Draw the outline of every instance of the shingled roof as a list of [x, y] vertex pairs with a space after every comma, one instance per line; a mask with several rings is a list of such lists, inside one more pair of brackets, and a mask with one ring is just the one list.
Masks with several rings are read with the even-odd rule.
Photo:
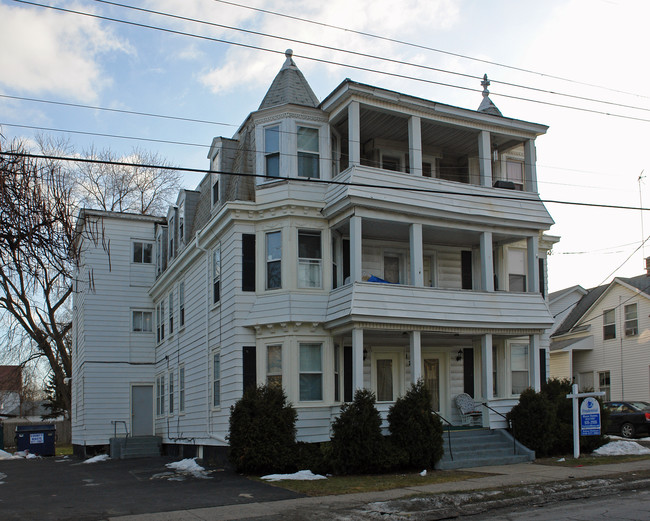
[[320, 102], [312, 90], [307, 81], [292, 59], [293, 51], [289, 48], [285, 53], [286, 59], [283, 66], [276, 76], [260, 105], [258, 110], [265, 109], [286, 104], [292, 104], [313, 107], [317, 107]]
[[646, 274], [629, 278], [617, 277], [611, 283], [589, 289], [587, 294], [583, 296], [557, 329], [552, 336], [555, 337], [568, 333], [578, 322], [607, 289], [617, 281], [623, 282], [650, 296], [650, 279]]

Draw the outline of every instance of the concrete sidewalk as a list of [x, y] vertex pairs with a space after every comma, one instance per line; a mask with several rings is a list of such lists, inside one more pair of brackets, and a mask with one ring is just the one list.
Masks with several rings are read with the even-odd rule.
[[186, 510], [109, 518], [113, 521], [206, 521], [251, 519], [336, 519], [340, 516], [347, 519], [363, 519], [358, 516], [349, 516], [353, 512], [367, 511], [369, 505], [376, 503], [384, 503], [417, 494], [422, 495], [435, 495], [491, 489], [506, 490], [512, 487], [526, 485], [539, 485], [566, 482], [565, 490], [572, 487], [585, 489], [591, 487], [597, 478], [608, 479], [623, 475], [632, 480], [636, 472], [647, 476], [650, 471], [650, 459], [641, 461], [603, 465], [566, 467], [526, 463], [503, 466], [480, 467], [467, 469], [485, 475], [460, 481], [403, 488], [384, 491], [320, 497], [303, 498]]

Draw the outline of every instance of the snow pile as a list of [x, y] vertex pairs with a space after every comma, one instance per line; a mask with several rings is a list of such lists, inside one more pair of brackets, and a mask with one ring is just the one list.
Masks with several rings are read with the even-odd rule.
[[272, 474], [260, 477], [261, 479], [269, 481], [292, 480], [302, 480], [307, 481], [316, 480], [327, 479], [325, 476], [314, 474], [309, 470], [303, 470], [297, 472], [293, 474]]
[[16, 456], [9, 453], [3, 450], [0, 450], [0, 460], [17, 459], [21, 458], [19, 457], [21, 456]]
[[103, 454], [101, 454], [93, 457], [84, 461], [83, 462], [83, 463], [88, 464], [105, 461], [110, 459], [109, 455]]
[[650, 449], [644, 447], [637, 442], [629, 441], [613, 441], [595, 450], [594, 453], [602, 456], [609, 455], [641, 455], [650, 454]]
[[201, 466], [196, 462], [196, 458], [188, 458], [180, 461], [169, 463], [165, 466], [177, 472], [177, 473], [190, 475], [196, 478], [205, 479], [209, 479], [210, 477], [208, 472]]

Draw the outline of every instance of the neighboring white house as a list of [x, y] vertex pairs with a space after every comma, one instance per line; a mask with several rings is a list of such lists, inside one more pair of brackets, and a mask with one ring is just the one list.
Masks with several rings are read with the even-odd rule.
[[611, 283], [588, 290], [575, 286], [551, 295], [551, 309], [557, 316], [551, 343], [550, 360], [550, 376], [569, 379], [579, 385], [580, 390], [593, 389], [606, 392], [605, 400], [627, 400], [650, 401], [650, 275], [642, 275], [630, 278], [614, 278]]
[[[548, 127], [502, 116], [489, 99], [486, 87], [479, 110], [462, 109], [346, 79], [320, 103], [289, 54], [257, 111], [252, 112], [232, 138], [214, 138], [209, 154], [211, 171], [194, 190], [183, 190], [164, 219], [84, 210], [77, 225], [83, 250], [75, 302], [72, 391], [73, 399], [73, 445], [105, 445], [114, 432], [161, 435], [164, 444], [194, 445], [206, 450], [226, 445], [230, 408], [242, 395], [245, 386], [267, 383], [281, 385], [298, 412], [298, 440], [319, 441], [329, 439], [331, 422], [356, 388], [373, 389], [382, 415], [412, 383], [422, 377], [433, 393], [433, 408], [452, 423], [460, 423], [453, 399], [463, 391], [505, 414], [526, 386], [539, 387], [548, 370], [546, 329], [554, 323], [545, 297], [546, 255], [558, 238], [542, 235], [553, 223], [537, 192], [535, 141]], [[486, 408], [482, 425], [491, 428], [504, 427], [504, 419]]]

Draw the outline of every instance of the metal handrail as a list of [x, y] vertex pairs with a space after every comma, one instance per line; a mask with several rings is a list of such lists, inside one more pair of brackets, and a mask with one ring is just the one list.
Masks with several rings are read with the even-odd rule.
[[517, 455], [516, 454], [516, 436], [514, 422], [512, 419], [509, 419], [504, 415], [490, 406], [483, 402], [478, 402], [483, 406], [487, 408], [491, 411], [502, 417], [507, 423], [512, 432], [513, 442], [513, 454]]
[[435, 411], [431, 411], [439, 418], [444, 421], [448, 425], [447, 429], [449, 448], [450, 455], [452, 462], [453, 460], [453, 454], [451, 440], [450, 431], [450, 427], [452, 427], [452, 424], [445, 418], [439, 414]]
[[127, 422], [122, 420], [112, 420], [111, 423], [114, 427], [114, 437], [117, 437], [117, 424], [119, 423], [124, 425], [125, 435], [126, 439], [127, 438], [129, 437], [129, 433], [128, 429]]

